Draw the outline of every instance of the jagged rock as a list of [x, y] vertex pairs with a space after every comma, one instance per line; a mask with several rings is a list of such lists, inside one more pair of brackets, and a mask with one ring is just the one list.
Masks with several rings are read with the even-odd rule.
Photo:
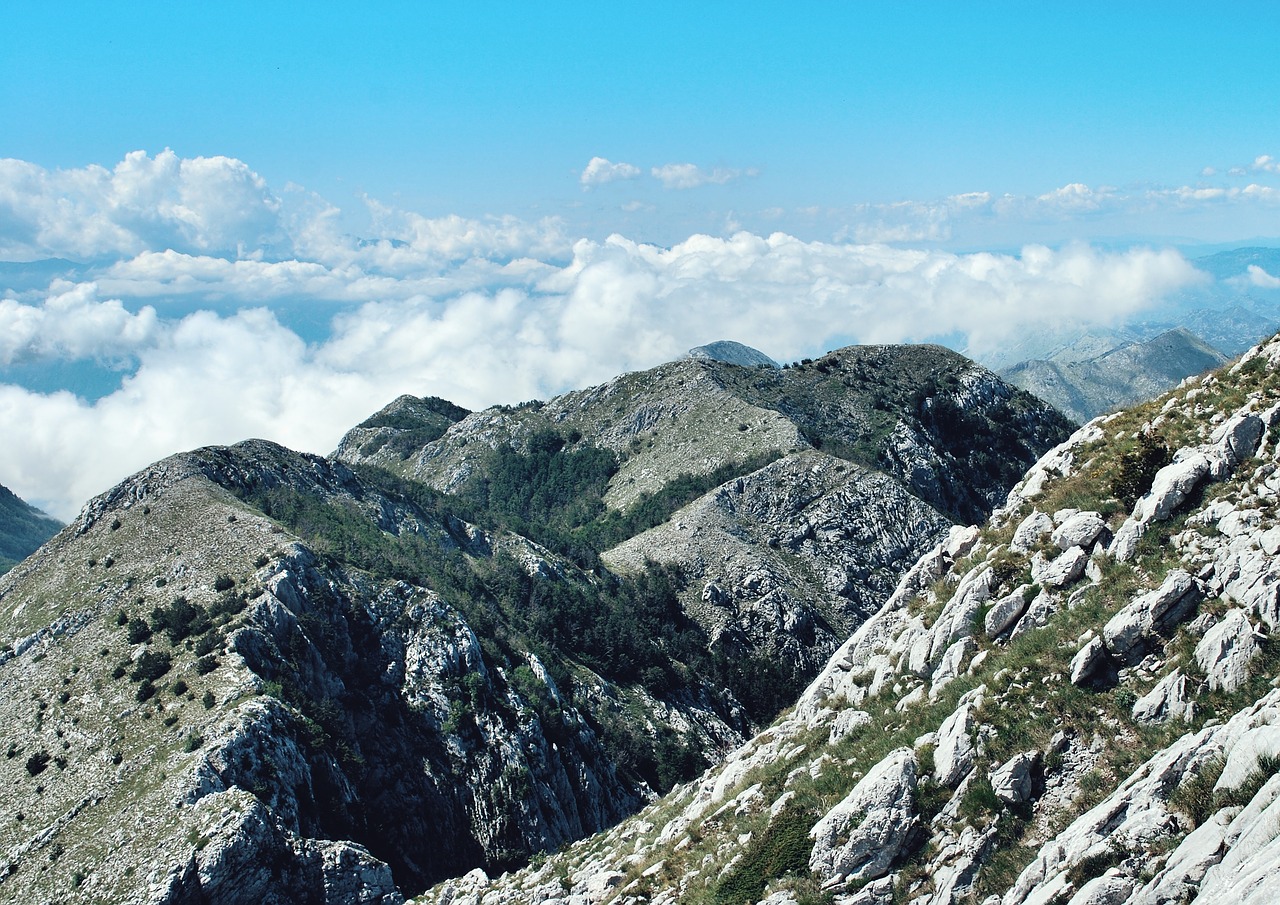
[[1101, 637], [1093, 637], [1073, 658], [1070, 665], [1070, 681], [1077, 686], [1086, 685], [1093, 681], [1098, 673], [1109, 666], [1110, 660]]
[[1218, 811], [1184, 837], [1178, 846], [1169, 856], [1162, 870], [1133, 895], [1133, 905], [1163, 905], [1190, 901], [1199, 889], [1208, 870], [1220, 861], [1224, 850], [1226, 834], [1232, 819], [1225, 811]]
[[976, 725], [972, 715], [975, 704], [963, 703], [944, 721], [939, 729], [934, 755], [935, 780], [946, 787], [953, 788], [972, 770], [974, 762], [974, 750], [972, 736]]
[[1040, 758], [1039, 751], [1029, 751], [1018, 754], [989, 774], [989, 778], [994, 794], [1007, 804], [1018, 807], [1031, 799], [1033, 788], [1033, 772]]
[[1065, 551], [1077, 546], [1088, 550], [1107, 527], [1099, 512], [1087, 511], [1075, 513], [1068, 517], [1052, 532], [1051, 540], [1060, 550]]
[[1206, 633], [1195, 649], [1196, 661], [1208, 678], [1210, 688], [1233, 692], [1248, 679], [1248, 663], [1258, 651], [1259, 646], [1254, 636], [1253, 628], [1244, 612], [1238, 609], [1232, 609]]
[[1026, 611], [1014, 625], [1009, 634], [1010, 640], [1017, 638], [1029, 631], [1047, 625], [1050, 617], [1058, 610], [1059, 599], [1050, 591], [1042, 588], [1036, 596], [1028, 605]]
[[1155, 723], [1175, 719], [1190, 723], [1194, 714], [1194, 702], [1189, 694], [1188, 681], [1181, 671], [1176, 669], [1165, 677], [1148, 693], [1136, 701], [1132, 709], [1132, 716], [1135, 721], [1145, 723]]
[[955, 642], [972, 636], [976, 617], [983, 603], [989, 599], [994, 572], [991, 567], [979, 565], [962, 578], [954, 594], [944, 607], [933, 628], [928, 659], [930, 666], [935, 668]]
[[1103, 639], [1110, 654], [1122, 664], [1136, 662], [1144, 653], [1146, 640], [1153, 631], [1165, 631], [1181, 622], [1192, 612], [1203, 594], [1195, 578], [1183, 569], [1175, 569], [1168, 574], [1159, 588], [1141, 595], [1123, 608], [1103, 627]]
[[1027, 552], [1037, 544], [1042, 536], [1053, 531], [1054, 525], [1052, 519], [1049, 515], [1034, 509], [1017, 527], [1009, 544], [1010, 549], [1015, 552]]
[[1075, 581], [1083, 575], [1089, 557], [1085, 550], [1077, 546], [1069, 548], [1051, 561], [1045, 561], [1041, 556], [1032, 561], [1032, 576], [1035, 581], [1045, 587], [1052, 588], [1061, 588]]
[[819, 875], [825, 888], [835, 887], [848, 880], [877, 879], [884, 876], [909, 839], [917, 823], [914, 804], [917, 765], [914, 754], [909, 748], [901, 748], [891, 753], [869, 771], [840, 803], [823, 817], [810, 831], [814, 846], [809, 862], [810, 869]]
[[1264, 760], [1274, 760], [1280, 752], [1280, 725], [1270, 724], [1256, 725], [1242, 733], [1231, 747], [1222, 771], [1214, 787], [1215, 792], [1227, 789], [1237, 789], [1257, 770], [1261, 768]]
[[1027, 594], [1030, 585], [1021, 585], [1012, 592], [996, 601], [987, 612], [984, 621], [984, 631], [989, 638], [997, 638], [1011, 628], [1028, 608]]

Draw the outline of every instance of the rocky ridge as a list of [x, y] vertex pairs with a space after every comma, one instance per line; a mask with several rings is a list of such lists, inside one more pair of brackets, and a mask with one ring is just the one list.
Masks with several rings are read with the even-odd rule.
[[1280, 337], [1253, 349], [1231, 368], [1185, 383], [1157, 402], [1091, 422], [1035, 464], [984, 528], [958, 528], [910, 569], [883, 608], [851, 635], [786, 716], [703, 775], [619, 826], [518, 873], [495, 878], [476, 873], [436, 888], [418, 901], [443, 903], [836, 902], [845, 905], [980, 903], [987, 905], [1273, 901], [1270, 879], [1280, 862], [1280, 691], [1280, 652], [1273, 639], [1280, 608], [1280, 343]]

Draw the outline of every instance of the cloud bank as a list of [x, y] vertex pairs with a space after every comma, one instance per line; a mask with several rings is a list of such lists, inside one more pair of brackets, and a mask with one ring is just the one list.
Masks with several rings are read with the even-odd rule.
[[[746, 342], [783, 361], [853, 342], [911, 342], [947, 337], [978, 353], [1061, 321], [1108, 324], [1138, 313], [1171, 293], [1206, 278], [1175, 251], [1141, 248], [1109, 253], [1084, 245], [1027, 245], [1015, 254], [961, 253], [886, 244], [937, 239], [959, 218], [1091, 216], [1130, 202], [1130, 194], [1074, 184], [1032, 198], [972, 192], [937, 201], [863, 206], [835, 242], [803, 239], [784, 231], [693, 235], [666, 248], [624, 237], [577, 239], [561, 219], [427, 217], [364, 199], [370, 234], [356, 237], [341, 230], [337, 208], [296, 186], [274, 193], [246, 164], [226, 158], [181, 159], [168, 150], [152, 158], [138, 151], [114, 167], [51, 172], [21, 161], [0, 161], [0, 258], [18, 261], [58, 255], [84, 261], [84, 279], [55, 282], [42, 291], [0, 291], [0, 422], [11, 441], [0, 446], [0, 482], [66, 519], [88, 498], [159, 457], [197, 446], [263, 436], [309, 452], [330, 452], [345, 430], [402, 393], [440, 395], [472, 408], [539, 398], [670, 360], [699, 344], [723, 338]], [[118, 388], [94, 402], [4, 381], [4, 367], [90, 360], [121, 371]], [[1218, 198], [1143, 198], [1144, 204], [1245, 204], [1248, 187]], [[639, 169], [595, 158], [592, 186]], [[694, 169], [667, 171], [674, 182], [734, 178]], [[316, 329], [308, 333], [292, 325], [299, 312]], [[1260, 270], [1251, 279], [1267, 288], [1275, 278]]]

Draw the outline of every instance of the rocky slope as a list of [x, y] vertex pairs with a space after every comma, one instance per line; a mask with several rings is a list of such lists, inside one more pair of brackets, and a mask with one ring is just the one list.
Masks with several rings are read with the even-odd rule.
[[1061, 417], [958, 356], [877, 346], [774, 372], [687, 360], [553, 401], [471, 414], [442, 400], [403, 398], [352, 432], [335, 459], [303, 455], [260, 441], [178, 455], [150, 467], [88, 504], [74, 523], [0, 580], [0, 784], [0, 900], [28, 902], [391, 902], [479, 866], [493, 874], [608, 827], [745, 739], [781, 707], [949, 524], [943, 512], [980, 511], [1007, 491], [1007, 478], [1063, 434]]
[[1129, 404], [1148, 399], [1174, 386], [1185, 377], [1201, 374], [1226, 363], [1227, 357], [1186, 330], [1179, 327], [1142, 342], [1132, 342], [1106, 348], [1098, 354], [1081, 356], [1064, 351], [1057, 358], [1024, 361], [1000, 372], [1005, 379], [1047, 401], [1079, 423]]
[[31, 553], [63, 527], [60, 522], [26, 503], [0, 484], [0, 575]]
[[491, 879], [479, 871], [431, 890], [421, 903], [770, 903], [1054, 905], [1272, 902], [1280, 852], [1280, 652], [1274, 641], [1280, 601], [1280, 341], [1279, 337], [1253, 349], [1229, 369], [1186, 382], [1157, 402], [1091, 422], [1040, 460], [983, 528], [956, 528], [904, 576], [888, 603], [849, 638], [786, 716], [703, 775], [620, 825], [517, 873]]

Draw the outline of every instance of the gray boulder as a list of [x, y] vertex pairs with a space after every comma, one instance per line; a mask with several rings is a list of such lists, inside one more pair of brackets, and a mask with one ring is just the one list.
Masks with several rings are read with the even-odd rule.
[[1205, 672], [1211, 689], [1232, 692], [1239, 688], [1248, 678], [1248, 663], [1259, 650], [1249, 619], [1240, 609], [1233, 609], [1207, 632], [1196, 648], [1195, 654], [1197, 663]]
[[1031, 800], [1033, 789], [1033, 771], [1040, 757], [1039, 751], [1029, 751], [1018, 754], [989, 774], [992, 789], [996, 796], [1007, 804], [1014, 806], [1023, 804]]
[[1061, 550], [1066, 551], [1075, 545], [1088, 550], [1107, 527], [1099, 512], [1083, 511], [1071, 515], [1052, 533], [1051, 540]]
[[810, 869], [821, 877], [824, 887], [833, 888], [848, 880], [872, 880], [884, 877], [908, 841], [917, 824], [914, 801], [917, 778], [917, 762], [911, 748], [900, 748], [890, 754], [868, 772], [841, 801], [809, 831], [814, 844], [809, 863]]
[[1136, 701], [1132, 709], [1132, 716], [1135, 721], [1143, 723], [1156, 723], [1176, 719], [1190, 722], [1194, 714], [1194, 703], [1189, 691], [1187, 678], [1177, 669], [1165, 677], [1148, 693]]

